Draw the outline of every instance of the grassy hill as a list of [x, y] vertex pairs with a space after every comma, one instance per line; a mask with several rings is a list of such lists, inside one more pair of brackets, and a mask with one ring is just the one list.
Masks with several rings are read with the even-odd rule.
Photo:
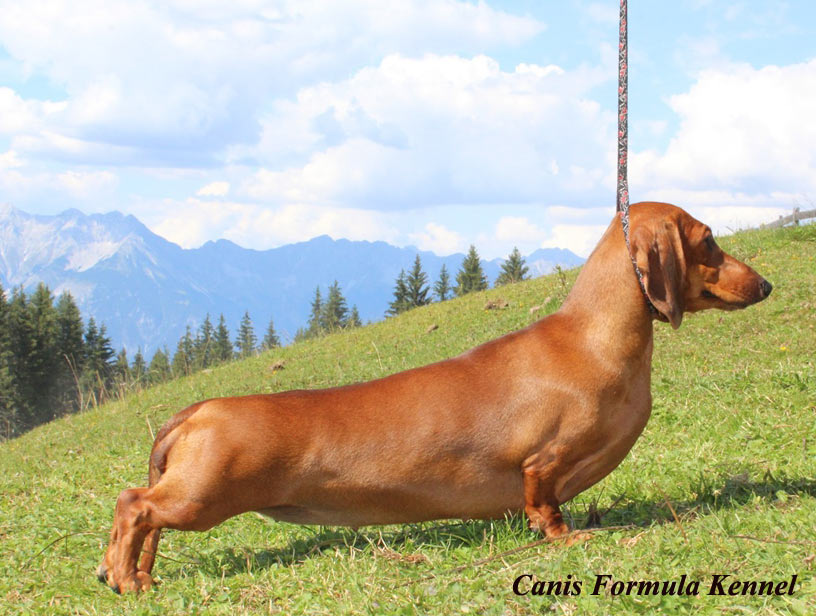
[[[679, 331], [657, 324], [653, 373], [654, 410], [649, 424], [627, 459], [608, 478], [567, 505], [567, 518], [580, 527], [591, 509], [603, 514], [601, 525], [630, 528], [597, 532], [590, 541], [576, 546], [542, 545], [497, 557], [537, 539], [521, 518], [490, 522], [443, 522], [352, 530], [279, 524], [254, 514], [242, 515], [206, 533], [165, 532], [154, 573], [161, 586], [144, 596], [118, 597], [97, 582], [93, 574], [106, 545], [115, 499], [122, 488], [144, 484], [152, 435], [167, 417], [196, 400], [216, 396], [328, 386], [369, 379], [447, 357], [532, 322], [559, 306], [577, 272], [554, 275], [416, 310], [395, 319], [282, 349], [157, 387], [112, 404], [46, 425], [0, 446], [0, 612], [64, 614], [419, 613], [439, 614], [612, 613], [816, 613], [816, 226], [748, 232], [720, 239], [723, 248], [752, 265], [775, 285], [769, 300], [741, 312], [690, 315]], [[595, 576], [603, 573], [619, 580], [701, 579], [701, 597], [590, 595]], [[712, 574], [732, 574], [730, 579], [783, 581], [798, 574], [797, 593], [780, 597], [706, 596]], [[545, 580], [573, 578], [584, 582], [580, 596], [515, 596], [512, 581], [525, 572]], [[507, 308], [485, 310], [487, 300], [507, 299]], [[285, 361], [284, 369], [270, 369], [279, 360]]]

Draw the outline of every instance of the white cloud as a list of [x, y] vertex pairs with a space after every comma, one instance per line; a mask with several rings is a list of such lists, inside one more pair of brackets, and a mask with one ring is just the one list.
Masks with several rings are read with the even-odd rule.
[[22, 167], [24, 164], [15, 150], [9, 150], [0, 154], [0, 170], [5, 169], [9, 169]]
[[223, 197], [229, 192], [230, 184], [224, 181], [217, 181], [208, 184], [199, 189], [195, 194], [199, 196], [208, 196]]
[[28, 104], [11, 89], [6, 87], [0, 87], [0, 134], [13, 134], [29, 128], [36, 124], [38, 120], [36, 112], [33, 111]]
[[61, 111], [67, 106], [64, 102], [26, 100], [21, 97], [13, 90], [7, 87], [0, 87], [0, 134], [13, 135], [39, 130], [48, 117]]
[[170, 200], [138, 204], [141, 220], [157, 234], [186, 248], [196, 247], [213, 238], [225, 238], [247, 248], [264, 249], [305, 240], [325, 234], [337, 239], [396, 241], [399, 232], [389, 225], [378, 212], [297, 205], [289, 205], [271, 209], [257, 204], [190, 198], [182, 201]]
[[546, 234], [544, 231], [525, 217], [521, 217], [505, 216], [500, 219], [496, 225], [495, 234], [497, 240], [504, 242], [514, 242], [518, 245], [540, 242]]
[[104, 192], [106, 193], [110, 191], [116, 186], [118, 179], [116, 175], [108, 171], [66, 171], [56, 175], [57, 182], [60, 189], [67, 191], [76, 199], [85, 199], [92, 195], [97, 195]]
[[556, 224], [551, 228], [549, 237], [541, 243], [541, 248], [567, 248], [582, 257], [587, 257], [594, 248], [607, 228], [609, 224], [599, 225], [590, 225]]
[[[5, 50], [31, 74], [44, 74], [67, 93], [61, 111], [50, 119], [46, 129], [70, 140], [29, 141], [30, 148], [46, 157], [61, 149], [63, 157], [78, 161], [96, 160], [95, 151], [69, 146], [73, 139], [126, 150], [113, 160], [124, 164], [214, 165], [226, 147], [255, 141], [259, 134], [258, 115], [271, 99], [292, 94], [302, 85], [330, 79], [395, 52], [414, 54], [429, 50], [466, 53], [524, 43], [543, 30], [544, 24], [532, 18], [515, 16], [480, 3], [451, 0], [348, 0], [325, 2], [302, 0], [222, 2], [99, 0], [60, 0], [20, 2], [0, 0], [0, 39]], [[0, 91], [0, 130], [24, 131], [36, 123], [24, 100], [9, 100], [8, 92]]]
[[573, 208], [561, 206], [546, 207], [540, 226], [526, 217], [502, 217], [495, 226], [495, 238], [503, 248], [503, 254], [507, 254], [515, 245], [524, 253], [529, 253], [539, 248], [567, 248], [582, 256], [587, 256], [592, 250], [614, 216], [614, 203], [607, 208]]
[[118, 184], [118, 175], [106, 170], [68, 170], [60, 172], [54, 172], [30, 169], [26, 162], [20, 159], [14, 149], [0, 155], [0, 190], [6, 199], [18, 206], [30, 202], [44, 201], [58, 204], [61, 209], [69, 204], [87, 207], [91, 201], [109, 198]]
[[265, 130], [277, 138], [262, 138], [258, 159], [279, 162], [288, 143], [294, 144], [289, 155], [298, 162], [283, 169], [263, 168], [241, 189], [252, 198], [275, 203], [295, 201], [317, 204], [343, 204], [376, 209], [412, 208], [461, 203], [525, 203], [535, 201], [584, 201], [613, 189], [614, 134], [613, 117], [587, 96], [587, 90], [610, 78], [595, 69], [581, 68], [569, 73], [557, 67], [521, 65], [511, 72], [501, 70], [497, 62], [483, 55], [473, 58], [427, 55], [417, 60], [392, 54], [376, 67], [362, 69], [348, 80], [305, 88], [298, 93], [297, 104], [280, 104], [264, 122]]
[[466, 250], [467, 245], [462, 236], [458, 233], [449, 229], [443, 225], [432, 222], [428, 222], [424, 227], [422, 232], [409, 234], [410, 241], [421, 250], [425, 250], [433, 252], [438, 255], [447, 255]]
[[816, 195], [816, 124], [812, 120], [816, 90], [816, 59], [809, 62], [782, 67], [770, 66], [759, 69], [743, 66], [727, 72], [705, 70], [688, 92], [670, 98], [670, 106], [681, 118], [680, 128], [663, 153], [652, 151], [636, 152], [630, 158], [630, 181], [632, 192], [662, 200], [676, 199], [679, 204], [775, 206], [792, 207], [798, 197]]

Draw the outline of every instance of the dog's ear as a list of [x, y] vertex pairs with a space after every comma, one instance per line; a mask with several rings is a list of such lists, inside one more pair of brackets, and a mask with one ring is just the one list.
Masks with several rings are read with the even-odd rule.
[[658, 312], [661, 319], [670, 323], [675, 330], [681, 325], [684, 309], [684, 289], [686, 273], [683, 246], [677, 225], [674, 221], [661, 221], [655, 224], [640, 225], [633, 230], [630, 243], [633, 257], [642, 273], [644, 286], [648, 297]]

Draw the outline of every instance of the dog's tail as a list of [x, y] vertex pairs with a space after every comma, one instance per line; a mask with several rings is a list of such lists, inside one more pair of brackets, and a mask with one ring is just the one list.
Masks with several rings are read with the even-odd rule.
[[[168, 437], [173, 431], [193, 414], [202, 406], [203, 401], [182, 410], [165, 423], [156, 435], [149, 458], [148, 479], [148, 487], [152, 488], [159, 482], [166, 469], [167, 453], [176, 439]], [[141, 558], [138, 569], [144, 572], [150, 574], [154, 564], [161, 533], [161, 528], [155, 528], [148, 533], [143, 543]]]

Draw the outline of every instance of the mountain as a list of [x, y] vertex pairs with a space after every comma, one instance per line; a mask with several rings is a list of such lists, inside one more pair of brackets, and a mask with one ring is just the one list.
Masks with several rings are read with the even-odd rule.
[[[58, 296], [64, 289], [71, 292], [84, 315], [105, 323], [115, 347], [123, 346], [132, 352], [139, 348], [149, 357], [155, 349], [166, 344], [171, 352], [188, 325], [195, 330], [209, 312], [214, 322], [222, 312], [233, 335], [244, 312], [248, 310], [260, 337], [271, 317], [283, 340], [290, 340], [307, 319], [315, 289], [319, 285], [323, 292], [337, 279], [350, 306], [356, 304], [363, 320], [381, 320], [391, 298], [394, 282], [401, 269], [409, 270], [417, 252], [432, 283], [444, 262], [453, 280], [465, 255], [459, 253], [443, 257], [411, 247], [401, 248], [382, 242], [336, 240], [324, 235], [307, 241], [262, 251], [246, 249], [224, 239], [207, 243], [196, 249], [183, 249], [153, 233], [136, 218], [116, 212], [88, 215], [73, 209], [54, 216], [32, 215], [6, 205], [0, 205], [0, 281], [6, 289], [21, 285], [29, 292], [42, 280]], [[531, 276], [546, 274], [556, 266], [574, 267], [584, 260], [566, 249], [539, 249], [527, 257]], [[502, 259], [482, 262], [491, 285], [500, 271]]]

